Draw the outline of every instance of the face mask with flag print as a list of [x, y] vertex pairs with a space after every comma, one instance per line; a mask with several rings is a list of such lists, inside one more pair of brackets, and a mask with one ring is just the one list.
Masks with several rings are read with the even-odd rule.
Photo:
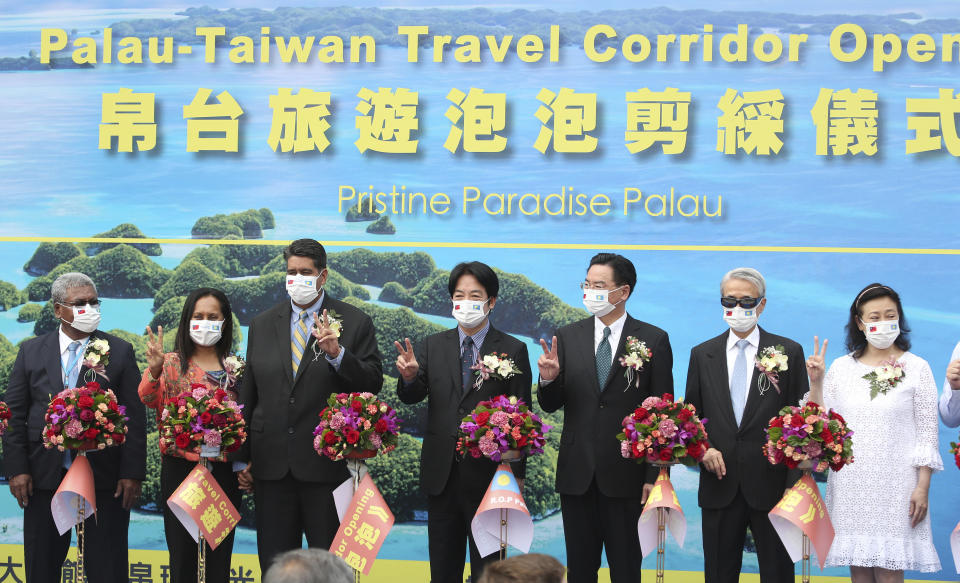
[[190, 338], [198, 345], [206, 347], [215, 345], [222, 338], [222, 329], [223, 321], [207, 320], [190, 320]]
[[758, 318], [758, 314], [755, 308], [746, 309], [738, 305], [733, 308], [723, 308], [723, 318], [730, 328], [736, 332], [740, 333], [747, 332], [755, 326]]
[[472, 329], [476, 327], [483, 321], [487, 314], [483, 312], [483, 307], [489, 300], [483, 302], [471, 300], [452, 300], [453, 307], [452, 311], [452, 315], [458, 322], [462, 326], [467, 329]]
[[306, 305], [312, 302], [318, 297], [320, 292], [317, 284], [318, 280], [318, 276], [297, 275], [286, 275], [286, 290], [291, 299], [298, 305]]
[[89, 334], [95, 331], [98, 327], [101, 320], [101, 316], [99, 308], [87, 304], [83, 306], [71, 306], [74, 315], [73, 322], [69, 323], [73, 328], [83, 333]]
[[864, 333], [867, 341], [870, 345], [879, 350], [885, 350], [891, 346], [900, 334], [899, 323], [898, 319], [874, 322], [862, 322], [864, 326]]
[[613, 311], [616, 306], [609, 302], [609, 293], [621, 289], [622, 286], [612, 290], [590, 289], [591, 288], [583, 289], [583, 303], [586, 309], [594, 315], [599, 317], [603, 317]]

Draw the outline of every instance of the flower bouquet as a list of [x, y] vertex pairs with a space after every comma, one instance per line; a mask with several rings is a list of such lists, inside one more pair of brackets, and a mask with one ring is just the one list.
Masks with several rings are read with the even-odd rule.
[[319, 455], [324, 455], [332, 460], [369, 458], [381, 453], [386, 453], [396, 448], [398, 442], [399, 420], [394, 409], [371, 393], [342, 393], [330, 395], [325, 408], [320, 412], [320, 422], [314, 431], [314, 448]]
[[815, 471], [824, 471], [828, 467], [835, 471], [839, 470], [845, 465], [854, 461], [852, 449], [852, 431], [848, 429], [842, 416], [831, 409], [828, 413], [818, 403], [808, 402], [802, 407], [788, 406], [781, 409], [778, 416], [771, 419], [766, 430], [767, 442], [762, 448], [770, 464], [784, 464], [791, 469], [801, 466], [808, 466]]
[[43, 434], [44, 446], [49, 449], [56, 447], [60, 452], [68, 449], [85, 450], [102, 449], [123, 443], [127, 430], [126, 424], [125, 407], [118, 404], [117, 399], [112, 390], [104, 389], [96, 382], [89, 382], [82, 387], [66, 389], [57, 394], [48, 406], [45, 416], [46, 425]]
[[461, 421], [457, 443], [457, 451], [461, 456], [469, 455], [474, 458], [485, 457], [495, 462], [510, 461], [542, 453], [546, 434], [552, 427], [546, 424], [521, 400], [514, 396], [499, 395], [488, 401], [481, 401], [472, 412]]
[[631, 414], [625, 417], [622, 422], [623, 431], [617, 435], [621, 445], [621, 454], [624, 458], [661, 465], [676, 463], [693, 466], [702, 460], [709, 446], [704, 425], [708, 419], [699, 420], [694, 405], [674, 400], [672, 394], [665, 394], [660, 397], [650, 396]]
[[6, 431], [9, 425], [9, 421], [12, 415], [8, 406], [4, 401], [0, 401], [0, 436], [2, 436]]
[[951, 442], [951, 446], [950, 453], [954, 455], [956, 465], [960, 468], [960, 444], [955, 442]]
[[193, 384], [190, 390], [183, 391], [174, 399], [168, 402], [161, 413], [161, 439], [167, 448], [175, 448], [183, 452], [198, 454], [201, 458], [218, 457], [223, 453], [230, 453], [240, 448], [246, 438], [245, 422], [241, 413], [243, 406], [232, 400], [227, 392], [222, 389], [211, 389], [201, 384]]

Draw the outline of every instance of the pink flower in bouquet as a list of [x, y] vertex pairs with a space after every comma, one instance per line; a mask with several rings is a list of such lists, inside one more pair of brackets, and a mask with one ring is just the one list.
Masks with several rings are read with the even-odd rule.
[[192, 396], [195, 400], [199, 400], [208, 395], [208, 391], [205, 387], [201, 386], [195, 386], [192, 391]]
[[337, 411], [332, 417], [329, 423], [329, 427], [331, 430], [338, 431], [344, 426], [345, 422], [345, 418], [343, 414]]
[[660, 423], [659, 427], [662, 434], [664, 438], [670, 439], [674, 437], [677, 431], [677, 427], [673, 420], [669, 419], [665, 419]]
[[382, 441], [380, 435], [373, 431], [368, 437], [370, 445], [375, 448], [380, 448]]
[[621, 441], [621, 453], [622, 457], [627, 458], [631, 458], [632, 448], [630, 441]]
[[642, 402], [641, 406], [645, 409], [649, 410], [655, 407], [660, 401], [659, 397], [652, 396], [647, 398]]
[[68, 437], [72, 439], [79, 439], [80, 434], [83, 428], [82, 424], [79, 419], [74, 418], [69, 421], [65, 426], [65, 431]]
[[492, 432], [487, 431], [479, 440], [479, 447], [482, 454], [488, 456], [498, 451], [498, 444], [495, 440]]
[[496, 411], [491, 415], [490, 419], [490, 423], [498, 426], [502, 426], [509, 421], [509, 415], [502, 411]]
[[220, 447], [222, 442], [221, 435], [218, 431], [212, 431], [205, 432], [204, 438], [204, 442], [207, 446], [212, 447]]

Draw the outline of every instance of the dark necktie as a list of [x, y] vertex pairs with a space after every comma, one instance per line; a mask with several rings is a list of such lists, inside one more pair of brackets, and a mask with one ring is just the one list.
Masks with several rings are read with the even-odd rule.
[[609, 337], [612, 330], [608, 327], [604, 327], [602, 340], [600, 342], [596, 352], [596, 366], [598, 382], [601, 392], [604, 387], [611, 368], [612, 360], [612, 351], [609, 341]]
[[473, 372], [472, 367], [474, 363], [473, 346], [473, 342], [472, 337], [468, 336], [464, 340], [462, 345], [461, 364], [462, 379], [463, 387], [463, 393], [468, 392], [472, 385]]

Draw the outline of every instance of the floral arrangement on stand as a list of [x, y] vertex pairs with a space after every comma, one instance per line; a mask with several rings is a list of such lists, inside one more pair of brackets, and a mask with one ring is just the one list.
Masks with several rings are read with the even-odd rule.
[[193, 384], [190, 389], [182, 392], [174, 399], [168, 402], [161, 413], [161, 438], [167, 448], [175, 448], [184, 452], [195, 453], [203, 457], [217, 457], [223, 453], [230, 453], [240, 448], [247, 436], [242, 411], [243, 406], [232, 400], [227, 392], [220, 388], [211, 389], [202, 384]]
[[118, 404], [116, 396], [111, 389], [103, 389], [98, 382], [87, 382], [84, 386], [62, 390], [52, 399], [45, 414], [45, 427], [43, 433], [44, 446], [49, 449], [56, 448], [60, 451], [71, 449], [83, 451], [97, 449], [123, 444], [127, 433], [125, 407]]
[[499, 395], [489, 400], [481, 402], [461, 421], [457, 443], [457, 452], [463, 456], [469, 455], [474, 458], [485, 457], [495, 462], [510, 461], [542, 453], [547, 433], [552, 427], [546, 424], [521, 400], [514, 396]]
[[853, 450], [852, 432], [841, 415], [832, 410], [828, 412], [817, 403], [808, 402], [801, 407], [789, 406], [780, 409], [779, 416], [771, 419], [766, 430], [767, 442], [762, 448], [770, 464], [783, 464], [792, 469], [801, 466], [807, 466], [814, 471], [821, 472], [829, 468], [835, 471], [854, 461]]
[[335, 461], [343, 459], [360, 459], [372, 457], [380, 453], [387, 453], [396, 448], [399, 437], [399, 426], [400, 422], [394, 409], [370, 392], [333, 394], [328, 398], [327, 405], [320, 413], [320, 421], [314, 431], [314, 448], [319, 455], [324, 455]]
[[680, 400], [674, 402], [673, 395], [667, 393], [659, 397], [653, 396], [647, 398], [629, 415], [622, 420], [623, 431], [616, 436], [621, 446], [621, 454], [624, 458], [663, 465], [677, 463], [693, 466], [702, 460], [709, 446], [708, 438], [704, 425], [708, 420], [698, 418], [695, 406]]

